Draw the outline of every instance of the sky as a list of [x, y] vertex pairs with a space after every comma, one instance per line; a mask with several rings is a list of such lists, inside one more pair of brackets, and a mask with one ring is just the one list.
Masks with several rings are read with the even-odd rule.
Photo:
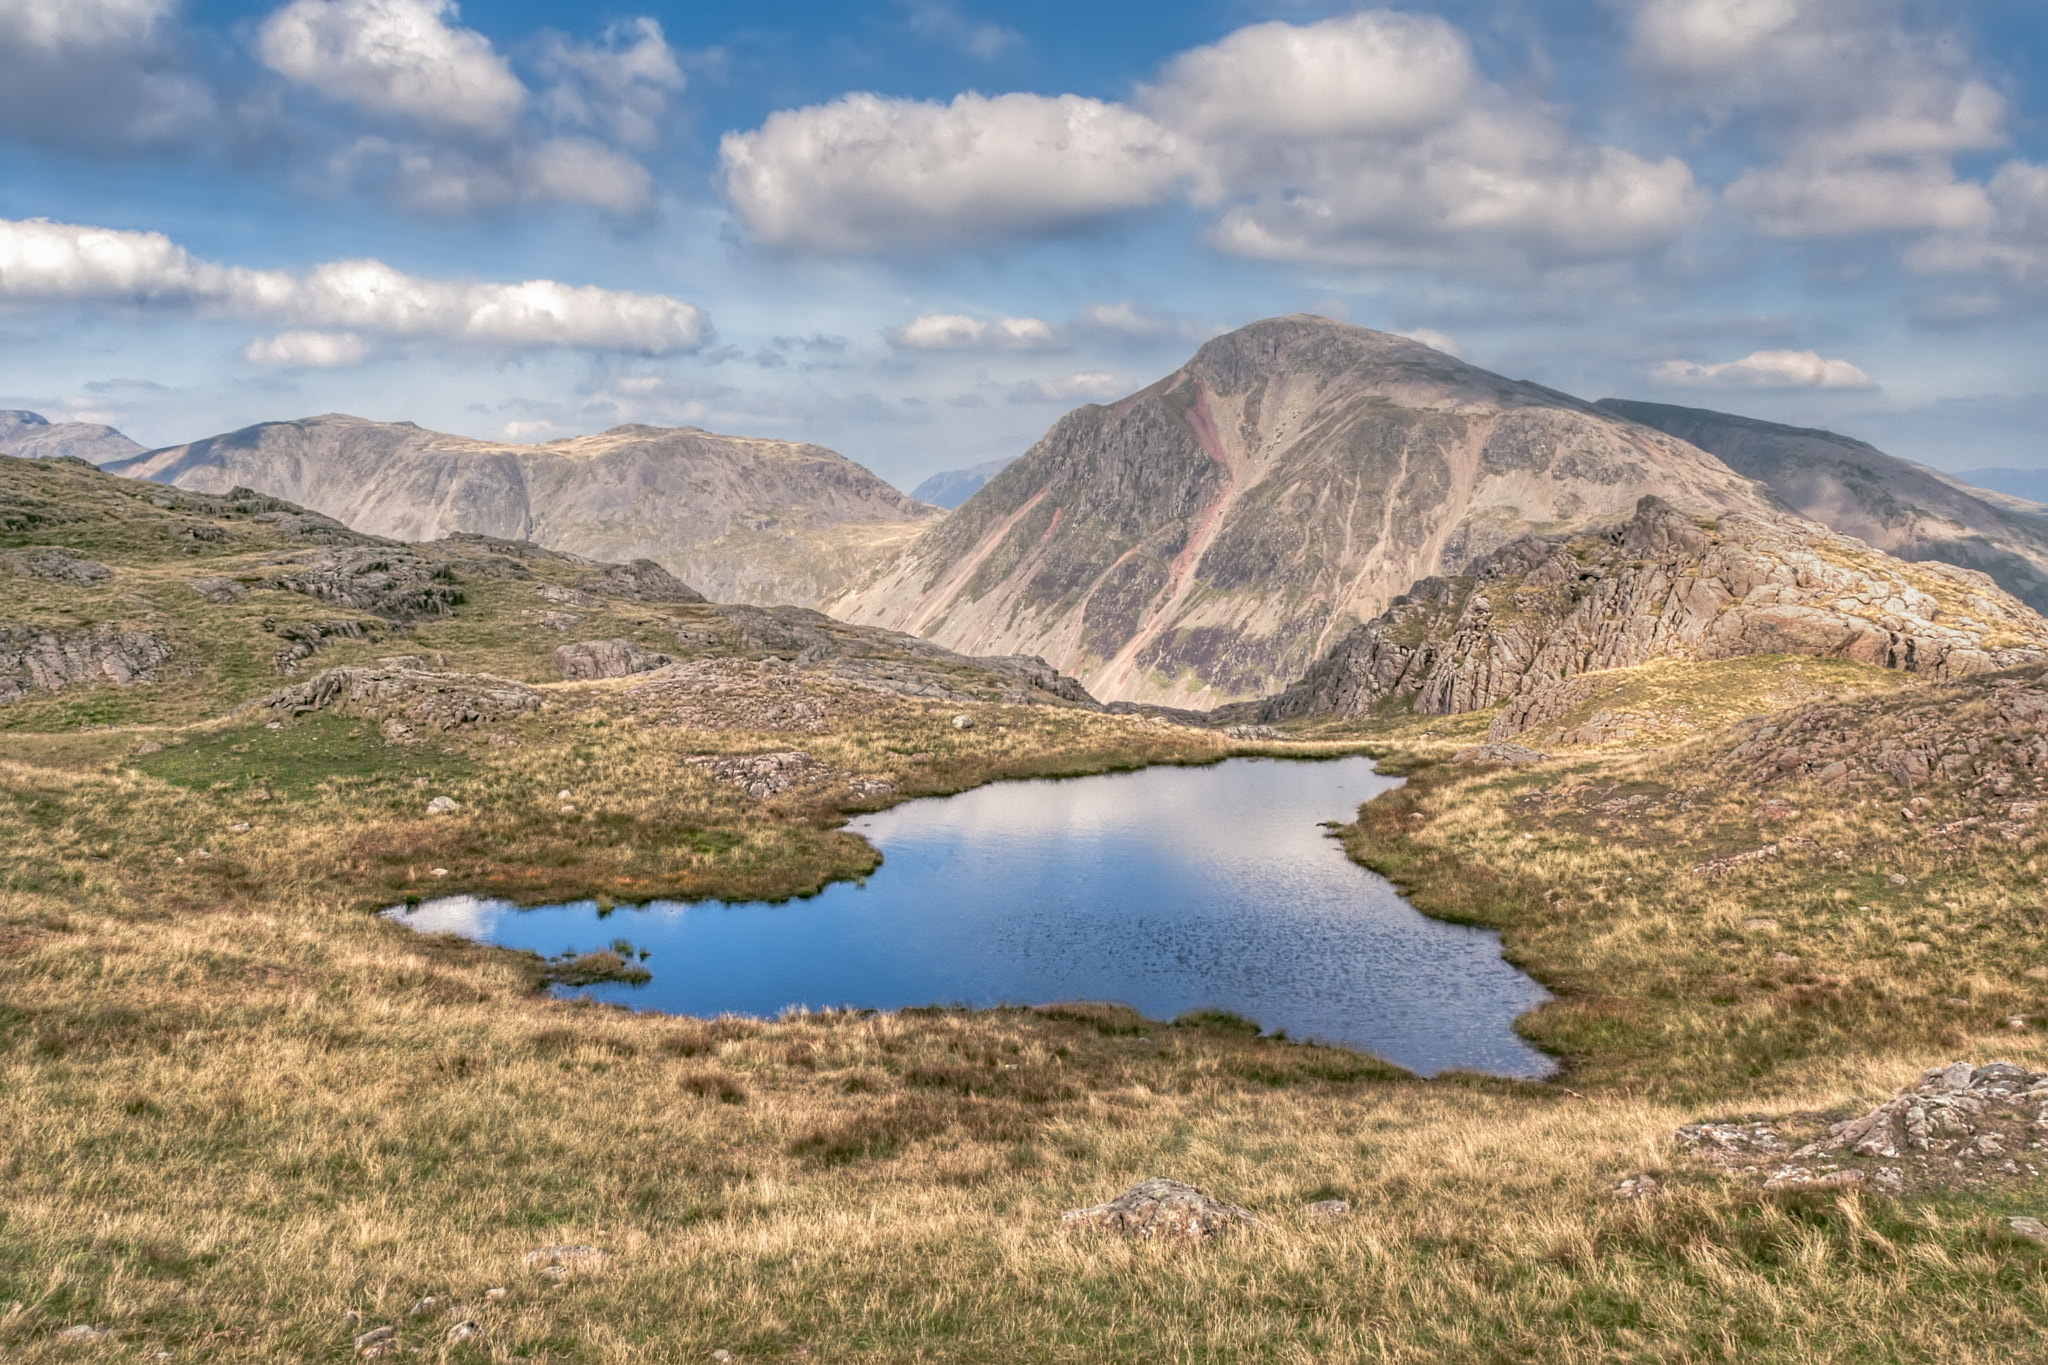
[[1206, 339], [1261, 317], [1304, 311], [1414, 336], [1488, 368], [1574, 393], [1679, 403], [1834, 429], [1945, 469], [2048, 466], [2048, 5], [2036, 0], [1458, 0], [1376, 7], [1269, 0], [864, 0], [598, 5], [518, 0], [0, 0], [0, 406], [116, 425], [150, 447], [328, 410], [525, 443], [643, 422], [826, 444], [907, 489], [930, 473], [1021, 453], [1065, 410], [1133, 391], [1174, 370]]

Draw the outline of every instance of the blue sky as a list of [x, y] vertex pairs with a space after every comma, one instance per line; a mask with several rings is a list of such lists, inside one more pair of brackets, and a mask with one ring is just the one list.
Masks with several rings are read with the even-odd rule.
[[619, 6], [407, 0], [0, 0], [0, 405], [117, 424], [149, 445], [334, 409], [494, 438], [538, 441], [637, 420], [821, 442], [898, 482], [1020, 451], [1069, 406], [1130, 391], [1173, 369], [1206, 337], [1262, 316], [1306, 310], [1421, 336], [1481, 365], [1581, 394], [1688, 403], [1838, 429], [1945, 468], [2047, 464], [2048, 20], [2037, 0], [1449, 0], [1384, 8], [1228, 0], [1171, 4], [906, 0]]

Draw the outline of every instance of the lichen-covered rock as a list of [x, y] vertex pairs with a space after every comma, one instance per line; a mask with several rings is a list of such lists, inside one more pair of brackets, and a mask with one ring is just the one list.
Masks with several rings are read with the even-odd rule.
[[201, 598], [217, 605], [229, 605], [247, 595], [247, 588], [234, 580], [225, 576], [211, 575], [188, 580], [188, 587]]
[[1524, 766], [1547, 761], [1549, 756], [1537, 750], [1518, 744], [1503, 742], [1494, 742], [1461, 750], [1454, 754], [1451, 761], [1458, 764], [1483, 764], [1507, 766]]
[[1094, 1227], [1145, 1240], [1200, 1240], [1213, 1237], [1230, 1227], [1254, 1224], [1258, 1221], [1247, 1210], [1220, 1202], [1197, 1187], [1169, 1179], [1151, 1178], [1136, 1184], [1111, 1201], [1093, 1207], [1068, 1211], [1061, 1216], [1062, 1227]]
[[602, 641], [585, 641], [559, 647], [553, 652], [552, 662], [564, 680], [574, 681], [614, 678], [652, 671], [675, 661], [667, 655], [652, 652], [629, 640], [616, 638]]
[[2048, 660], [2048, 622], [1976, 572], [1939, 563], [1905, 564], [1813, 523], [1782, 515], [1732, 513], [1706, 521], [1646, 497], [1628, 522], [1600, 533], [1570, 537], [1525, 537], [1488, 555], [1460, 577], [1424, 579], [1379, 617], [1353, 631], [1295, 685], [1256, 708], [1262, 721], [1321, 714], [1359, 716], [1388, 697], [1408, 697], [1422, 714], [1452, 714], [1502, 706], [1487, 737], [1501, 741], [1576, 707], [1593, 695], [1586, 675], [1665, 658], [1709, 660], [1766, 654], [1845, 658], [1943, 681]]
[[125, 686], [154, 680], [160, 667], [174, 656], [171, 645], [154, 632], [112, 624], [64, 629], [32, 625], [0, 623], [0, 702], [16, 700], [33, 693], [53, 693], [72, 686], [102, 684]]
[[828, 775], [827, 769], [801, 750], [723, 757], [696, 757], [686, 760], [690, 766], [703, 768], [717, 779], [740, 788], [756, 799], [766, 799], [799, 787], [816, 784]]
[[640, 602], [697, 603], [707, 599], [652, 559], [638, 558], [626, 564], [608, 564], [582, 577], [577, 584], [581, 590]]
[[0, 556], [0, 560], [16, 575], [47, 580], [82, 587], [90, 587], [105, 581], [111, 577], [111, 569], [68, 550], [55, 547], [37, 547]]
[[422, 725], [445, 731], [513, 719], [538, 710], [542, 699], [536, 690], [516, 681], [483, 674], [421, 672], [412, 670], [344, 667], [325, 670], [304, 682], [273, 692], [255, 705], [282, 717], [329, 710], [379, 721], [395, 719], [409, 725]]

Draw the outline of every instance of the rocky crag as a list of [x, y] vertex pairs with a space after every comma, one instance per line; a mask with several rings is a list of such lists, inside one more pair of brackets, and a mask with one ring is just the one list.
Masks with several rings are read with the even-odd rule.
[[1598, 408], [1668, 433], [1714, 454], [1738, 473], [1761, 481], [1792, 511], [1903, 559], [1939, 561], [1979, 570], [2037, 610], [2048, 611], [2048, 509], [2009, 495], [1968, 485], [1937, 470], [1886, 453], [1862, 441], [1823, 430], [1794, 427], [1702, 409], [1604, 398]]
[[1520, 535], [1612, 523], [1647, 493], [1708, 513], [1769, 510], [1765, 494], [1695, 447], [1557, 392], [1491, 374], [1406, 338], [1300, 315], [1257, 323], [1206, 344], [1184, 368], [1114, 405], [1081, 407], [862, 586], [824, 605], [842, 619], [912, 632], [965, 652], [1038, 654], [1103, 698], [1198, 707], [1271, 693], [1424, 575], [1455, 571]]
[[1727, 513], [1713, 519], [1679, 511], [1659, 499], [1645, 498], [1629, 521], [1588, 535], [1525, 537], [1486, 556], [1465, 575], [1424, 579], [1379, 617], [1353, 631], [1296, 685], [1248, 710], [1263, 722], [1311, 715], [1358, 716], [1393, 698], [1425, 714], [1451, 714], [1502, 707], [1488, 738], [1504, 740], [1578, 706], [1591, 695], [1601, 673], [1665, 658], [1706, 660], [1774, 653], [1848, 659], [1941, 681], [2048, 660], [2048, 622], [1979, 573], [1940, 563], [1906, 564], [1810, 522], [1780, 514]]
[[466, 532], [535, 543], [607, 563], [650, 560], [719, 601], [806, 604], [836, 593], [940, 512], [908, 498], [860, 466], [823, 447], [718, 435], [693, 428], [621, 426], [599, 434], [529, 446], [489, 442], [338, 414], [257, 426], [108, 464], [110, 472], [210, 493], [243, 485], [331, 516], [364, 533], [414, 543]]

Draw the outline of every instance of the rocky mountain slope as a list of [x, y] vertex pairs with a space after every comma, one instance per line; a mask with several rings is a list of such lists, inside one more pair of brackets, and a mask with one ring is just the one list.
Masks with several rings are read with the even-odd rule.
[[526, 713], [540, 684], [647, 673], [649, 723], [802, 729], [825, 708], [881, 695], [950, 703], [999, 701], [1099, 708], [1080, 686], [1034, 658], [968, 658], [913, 636], [844, 624], [804, 608], [714, 604], [650, 560], [610, 565], [520, 542], [467, 533], [419, 544], [372, 536], [290, 503], [240, 487], [215, 496], [127, 480], [71, 462], [0, 458], [0, 731], [14, 726], [24, 704], [72, 729], [80, 717], [213, 715], [289, 682], [271, 701], [293, 714], [333, 708], [390, 724], [387, 740]]
[[964, 469], [945, 471], [932, 475], [918, 484], [911, 495], [916, 500], [950, 510], [955, 509], [999, 472], [1013, 462], [1014, 456], [984, 462]]
[[38, 413], [22, 410], [0, 410], [0, 454], [24, 458], [74, 457], [96, 464], [128, 458], [145, 448], [111, 426], [80, 422], [52, 423]]
[[1206, 344], [1185, 367], [1114, 405], [1084, 407], [1064, 417], [1035, 446], [858, 588], [825, 605], [841, 618], [911, 631], [965, 652], [1040, 654], [1106, 699], [1203, 706], [1272, 692], [1422, 576], [1453, 570], [1521, 535], [1612, 522], [1648, 493], [1706, 512], [1767, 510], [1765, 494], [1695, 447], [1557, 392], [1490, 374], [1412, 340], [1304, 315], [1259, 322]]
[[632, 426], [531, 446], [482, 441], [391, 423], [334, 415], [265, 424], [109, 464], [110, 472], [215, 494], [240, 485], [314, 509], [369, 534], [420, 542], [463, 531], [534, 543], [597, 560], [653, 559], [719, 601], [806, 604], [841, 591], [849, 581], [937, 516], [851, 461], [819, 446], [718, 435], [696, 429]]
[[1502, 706], [1488, 737], [1502, 741], [1581, 705], [1608, 672], [1661, 659], [1713, 660], [1768, 653], [1843, 658], [1943, 681], [2048, 660], [2048, 622], [1981, 574], [1938, 562], [1906, 563], [1811, 522], [1781, 514], [1728, 513], [1709, 520], [1647, 497], [1627, 522], [1589, 535], [1523, 538], [1485, 557], [1465, 575], [1425, 579], [1378, 618], [1352, 632], [1296, 685], [1251, 709], [1263, 722], [1308, 715], [1360, 716], [1389, 699], [1404, 699], [1422, 714], [1453, 714]]
[[1885, 453], [1861, 441], [1824, 430], [1792, 427], [1708, 410], [1604, 398], [1597, 407], [1676, 436], [1714, 454], [1739, 473], [1762, 482], [1792, 511], [1903, 559], [1939, 561], [1979, 570], [2038, 610], [2048, 610], [2048, 510], [2006, 494], [1970, 486], [1954, 476]]

